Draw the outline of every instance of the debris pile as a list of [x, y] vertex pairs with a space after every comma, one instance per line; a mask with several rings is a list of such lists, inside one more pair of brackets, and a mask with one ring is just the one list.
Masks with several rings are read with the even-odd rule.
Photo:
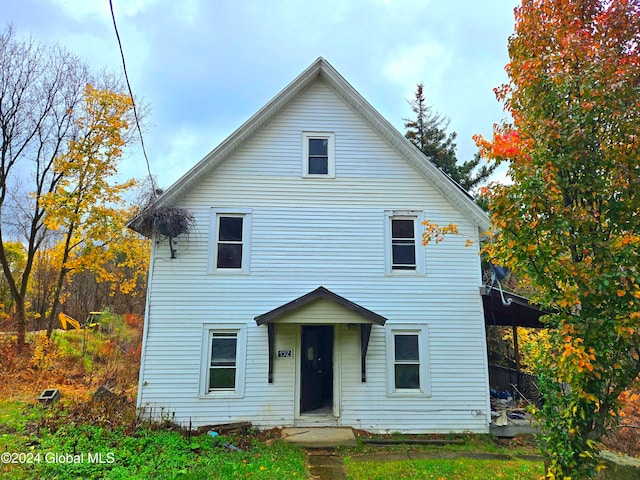
[[531, 425], [531, 415], [526, 411], [526, 407], [523, 407], [522, 402], [515, 399], [509, 391], [499, 391], [491, 389], [490, 392], [491, 415], [492, 421], [496, 426], [507, 426], [508, 424], [523, 425]]

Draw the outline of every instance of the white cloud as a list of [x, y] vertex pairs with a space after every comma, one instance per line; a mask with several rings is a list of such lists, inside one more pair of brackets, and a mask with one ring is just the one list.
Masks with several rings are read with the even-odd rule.
[[162, 152], [153, 159], [151, 167], [153, 172], [160, 174], [160, 182], [164, 187], [174, 182], [198, 161], [203, 157], [203, 148], [212, 147], [203, 138], [202, 134], [192, 126], [182, 125], [179, 129], [168, 138], [163, 144]]
[[383, 67], [383, 73], [390, 80], [403, 86], [407, 89], [406, 96], [410, 97], [417, 83], [422, 82], [428, 92], [438, 92], [442, 86], [445, 74], [451, 63], [451, 53], [444, 45], [432, 40], [428, 40], [417, 45], [396, 50]]
[[[428, 0], [403, 0], [402, 3], [401, 8], [405, 10], [409, 10], [422, 9], [431, 2]], [[391, 8], [398, 7], [398, 0], [369, 0], [365, 3], [371, 3], [377, 6], [382, 6], [387, 8]]]
[[[99, 16], [105, 18], [110, 18], [111, 15], [108, 1], [86, 0], [52, 0], [52, 3], [60, 8], [70, 17], [78, 21], [86, 20], [89, 17]], [[116, 14], [116, 18], [121, 15], [126, 17], [133, 16], [153, 5], [157, 4], [161, 0], [128, 0], [124, 1], [117, 1], [113, 2], [114, 13]]]
[[173, 6], [172, 10], [176, 16], [187, 23], [196, 23], [199, 18], [198, 14], [200, 10], [199, 5], [199, 0], [182, 0], [172, 4]]

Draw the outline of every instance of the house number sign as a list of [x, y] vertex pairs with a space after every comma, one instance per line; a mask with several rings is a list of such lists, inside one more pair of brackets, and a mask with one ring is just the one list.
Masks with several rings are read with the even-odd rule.
[[292, 356], [292, 350], [290, 349], [287, 349], [283, 350], [278, 350], [277, 355], [278, 358], [291, 358]]

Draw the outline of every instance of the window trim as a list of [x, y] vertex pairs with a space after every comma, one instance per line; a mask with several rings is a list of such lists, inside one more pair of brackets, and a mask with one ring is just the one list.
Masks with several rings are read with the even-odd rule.
[[[221, 209], [213, 208], [211, 212], [210, 226], [211, 224], [208, 272], [212, 274], [230, 275], [239, 274], [246, 274], [250, 273], [251, 242], [252, 209], [238, 208], [233, 209], [225, 208]], [[218, 247], [219, 241], [219, 221], [220, 217], [239, 217], [243, 218], [242, 255], [241, 268], [219, 268], [217, 265]]]
[[[245, 365], [247, 328], [246, 324], [228, 324], [224, 325], [219, 323], [204, 323], [202, 327], [202, 340], [201, 363], [199, 393], [198, 398], [244, 398], [245, 377], [246, 375]], [[231, 389], [221, 389], [209, 391], [209, 375], [211, 359], [211, 344], [214, 333], [221, 334], [236, 334], [236, 369], [235, 388]]]
[[[426, 274], [425, 260], [425, 250], [422, 244], [421, 231], [423, 216], [423, 212], [414, 210], [385, 210], [384, 215], [385, 253], [385, 275], [392, 276], [423, 276]], [[415, 249], [416, 266], [415, 270], [411, 269], [392, 269], [392, 219], [412, 219], [414, 223]]]
[[[307, 178], [335, 178], [335, 132], [302, 131], [302, 177]], [[328, 140], [328, 146], [327, 150], [328, 162], [327, 174], [309, 174], [309, 139], [324, 139]]]
[[[387, 389], [387, 396], [396, 397], [431, 397], [431, 392], [429, 351], [429, 337], [427, 325], [403, 324], [395, 324], [386, 330], [386, 339]], [[418, 341], [419, 367], [420, 389], [395, 389], [395, 335], [418, 335]]]

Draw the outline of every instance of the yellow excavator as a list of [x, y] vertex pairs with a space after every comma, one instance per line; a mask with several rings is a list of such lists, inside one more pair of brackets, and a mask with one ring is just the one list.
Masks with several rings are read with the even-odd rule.
[[84, 328], [98, 328], [99, 324], [100, 316], [105, 312], [90, 312], [84, 325], [79, 322], [70, 316], [66, 314], [61, 312], [58, 316], [61, 327], [65, 330], [74, 329], [80, 330]]

